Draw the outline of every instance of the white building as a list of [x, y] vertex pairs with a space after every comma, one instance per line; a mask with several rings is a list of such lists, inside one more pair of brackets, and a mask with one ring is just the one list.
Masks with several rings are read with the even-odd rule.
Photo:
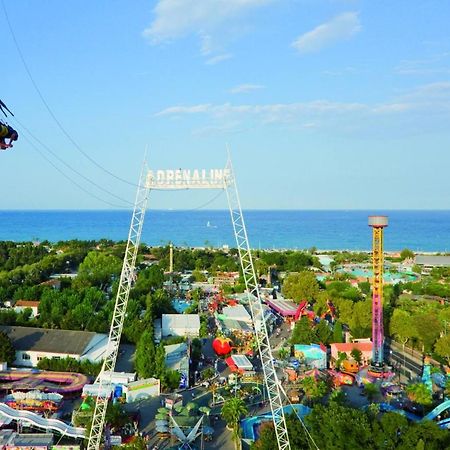
[[227, 306], [223, 308], [223, 315], [230, 319], [241, 321], [251, 324], [252, 323], [252, 319], [249, 313], [246, 308], [242, 305], [237, 304], [239, 305], [233, 306]]
[[159, 396], [161, 392], [160, 383], [159, 379], [152, 378], [148, 378], [128, 383], [128, 384], [124, 386], [124, 392], [126, 395], [126, 399], [127, 403], [137, 401], [151, 397]]
[[18, 313], [23, 312], [26, 308], [31, 309], [31, 317], [37, 317], [39, 313], [38, 314], [39, 301], [27, 300], [18, 300], [15, 304], [13, 310]]
[[165, 357], [165, 361], [166, 365], [169, 369], [174, 370], [178, 372], [182, 375], [182, 382], [184, 382], [185, 387], [189, 387], [189, 349], [187, 343], [180, 343], [178, 344], [168, 345], [164, 346], [166, 356]]
[[77, 360], [82, 360], [86, 359], [95, 362], [99, 362], [103, 359], [107, 345], [108, 339], [108, 335], [84, 331], [64, 330], [48, 329], [13, 326], [0, 326], [0, 330], [6, 333], [11, 340], [13, 345], [16, 350], [16, 358], [13, 364], [15, 366], [28, 367], [36, 367], [38, 362], [43, 358], [52, 358], [59, 359], [67, 357], [71, 357]]
[[198, 337], [200, 328], [200, 318], [198, 314], [162, 314], [162, 337], [174, 336], [189, 337]]

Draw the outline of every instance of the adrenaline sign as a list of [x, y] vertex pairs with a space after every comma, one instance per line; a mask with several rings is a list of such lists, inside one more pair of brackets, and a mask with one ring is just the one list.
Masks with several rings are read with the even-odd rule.
[[148, 171], [146, 183], [146, 187], [150, 189], [223, 189], [231, 182], [231, 173], [229, 169], [179, 169], [175, 170], [169, 169]]

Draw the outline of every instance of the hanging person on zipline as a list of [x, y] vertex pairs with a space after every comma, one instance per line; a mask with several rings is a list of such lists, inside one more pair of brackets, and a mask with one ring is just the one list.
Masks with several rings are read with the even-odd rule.
[[[12, 127], [5, 123], [0, 120], [0, 150], [5, 150], [9, 148], [13, 147], [12, 142], [18, 140], [18, 132], [12, 128]], [[7, 107], [1, 99], [0, 101], [0, 111], [7, 117], [6, 110], [13, 116], [13, 114]], [[7, 144], [6, 139], [10, 139]]]

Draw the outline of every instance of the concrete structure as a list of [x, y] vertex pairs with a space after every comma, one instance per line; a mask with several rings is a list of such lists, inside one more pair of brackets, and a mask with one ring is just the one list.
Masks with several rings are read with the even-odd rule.
[[87, 359], [93, 362], [98, 362], [103, 359], [108, 340], [108, 335], [91, 332], [67, 330], [46, 329], [29, 327], [7, 326], [0, 326], [0, 330], [5, 332], [11, 340], [16, 350], [16, 359], [12, 365], [26, 367], [36, 367], [38, 362], [43, 358], [53, 358], [58, 359], [69, 357], [79, 360]]
[[137, 401], [151, 397], [159, 396], [161, 392], [160, 380], [153, 378], [148, 378], [128, 383], [128, 384], [124, 386], [123, 391], [126, 396], [126, 402], [129, 403]]
[[174, 336], [189, 337], [198, 337], [200, 328], [200, 318], [198, 314], [162, 314], [162, 337]]
[[30, 449], [37, 450], [46, 450], [51, 448], [53, 444], [53, 435], [49, 433], [43, 433], [27, 434], [17, 433], [11, 430], [0, 430], [0, 448], [3, 450], [15, 450], [19, 449], [30, 450]]
[[180, 343], [178, 344], [168, 345], [164, 347], [166, 355], [165, 360], [166, 366], [170, 369], [174, 370], [180, 373], [182, 377], [186, 382], [186, 387], [189, 387], [189, 346], [185, 343]]
[[26, 308], [31, 309], [32, 313], [31, 312], [31, 317], [37, 317], [39, 314], [38, 309], [40, 301], [24, 300], [18, 300], [15, 304], [13, 310], [18, 313], [23, 312]]
[[417, 255], [415, 258], [415, 264], [421, 266], [421, 275], [429, 275], [432, 269], [438, 267], [450, 267], [450, 256], [434, 255]]

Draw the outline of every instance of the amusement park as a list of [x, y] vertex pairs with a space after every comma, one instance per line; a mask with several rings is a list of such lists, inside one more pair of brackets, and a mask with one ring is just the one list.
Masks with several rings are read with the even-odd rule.
[[[326, 433], [319, 431], [328, 414], [360, 414], [369, 427], [383, 426], [383, 417], [395, 417], [407, 429], [421, 434], [432, 425], [438, 442], [446, 442], [450, 422], [449, 369], [442, 357], [420, 352], [418, 347], [406, 347], [409, 332], [399, 327], [396, 316], [404, 313], [395, 305], [410, 305], [410, 290], [422, 277], [423, 266], [415, 268], [410, 253], [400, 256], [385, 253], [383, 245], [388, 216], [369, 216], [367, 238], [373, 249], [365, 254], [317, 254], [313, 252], [290, 252], [286, 255], [251, 250], [230, 159], [225, 169], [206, 171], [142, 171], [123, 260], [109, 334], [20, 327], [2, 325], [2, 331], [15, 350], [11, 367], [4, 363], [0, 376], [0, 390], [4, 393], [0, 410], [6, 440], [17, 442], [24, 428], [57, 436], [67, 445], [94, 449], [132, 445], [153, 449], [263, 448], [330, 448]], [[185, 249], [171, 245], [148, 249], [143, 258], [138, 253], [149, 191], [186, 189], [224, 189], [227, 197], [237, 250]], [[148, 315], [149, 304], [135, 316], [128, 316], [127, 307], [134, 290], [148, 289], [150, 276], [156, 280], [149, 296], [167, 304]], [[281, 256], [301, 262], [299, 270], [284, 270]], [[45, 294], [36, 307], [40, 318], [46, 317]], [[445, 310], [445, 300], [433, 300], [433, 308], [441, 315]], [[206, 257], [222, 261], [215, 269], [200, 262]], [[412, 334], [425, 344], [417, 324]], [[366, 274], [362, 279], [355, 276], [355, 265]], [[22, 314], [26, 302], [21, 301], [15, 314]], [[399, 445], [409, 432], [395, 437]], [[134, 330], [137, 326], [140, 331], [132, 346]], [[87, 372], [79, 360], [91, 363]], [[436, 336], [436, 350], [442, 337]], [[388, 310], [389, 322], [382, 314]], [[78, 278], [84, 272], [80, 264]], [[397, 277], [385, 277], [389, 271]], [[353, 439], [349, 434], [341, 439]]]

